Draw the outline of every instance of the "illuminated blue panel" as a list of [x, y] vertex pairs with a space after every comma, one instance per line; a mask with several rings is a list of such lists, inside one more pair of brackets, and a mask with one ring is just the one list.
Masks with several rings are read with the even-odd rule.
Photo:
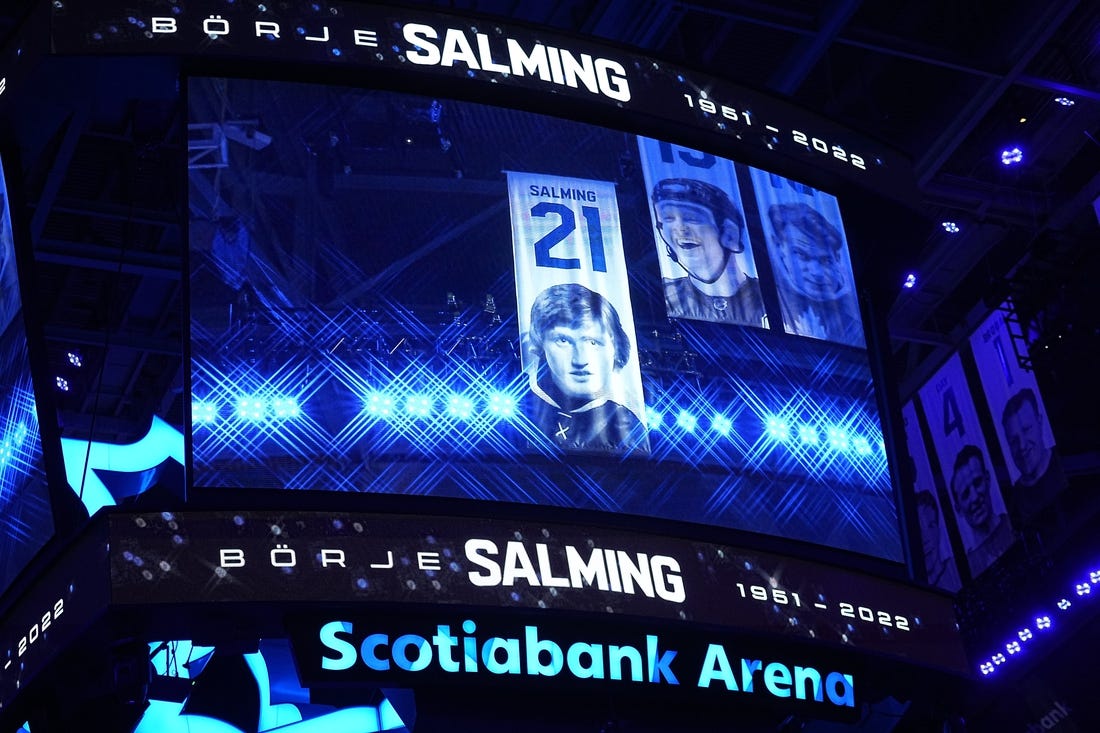
[[[385, 133], [356, 149], [375, 151], [352, 165], [362, 175], [320, 181], [314, 164], [277, 135], [263, 156], [242, 160], [236, 176], [218, 180], [221, 201], [250, 201], [248, 210], [226, 207], [213, 233], [208, 220], [191, 229], [191, 431], [195, 484], [203, 488], [326, 489], [516, 502], [630, 513], [745, 529], [901, 560], [894, 495], [867, 353], [855, 346], [768, 329], [668, 317], [665, 287], [654, 254], [649, 194], [638, 178], [621, 181], [620, 153], [639, 149], [630, 135], [517, 111], [366, 90], [242, 80], [192, 80], [190, 99], [195, 123], [225, 95], [245, 94], [291, 127], [309, 125], [303, 115], [326, 114], [336, 121], [353, 109], [384, 109], [422, 121], [436, 113], [463, 159], [462, 172], [436, 140], [429, 151]], [[530, 411], [531, 385], [522, 365], [532, 343], [517, 303], [509, 201], [500, 170], [559, 171], [573, 179], [615, 183], [617, 213], [597, 201], [572, 226], [584, 243], [542, 238], [535, 264], [555, 283], [574, 262], [611, 263], [594, 255], [601, 243], [621, 236], [630, 294], [605, 294], [631, 306], [628, 365], [641, 373], [648, 455], [563, 450]], [[325, 230], [303, 241], [296, 201], [324, 208]], [[745, 216], [767, 228], [750, 183], [739, 193]], [[570, 225], [556, 214], [545, 219], [549, 230], [565, 236]], [[399, 161], [411, 154], [425, 167], [407, 171]], [[368, 120], [347, 121], [348, 129], [368, 130]], [[275, 160], [282, 185], [270, 186]], [[765, 252], [767, 243], [752, 241], [752, 251]], [[761, 288], [776, 287], [760, 272]], [[530, 146], [532, 132], [547, 145]], [[364, 179], [394, 183], [364, 186]]]

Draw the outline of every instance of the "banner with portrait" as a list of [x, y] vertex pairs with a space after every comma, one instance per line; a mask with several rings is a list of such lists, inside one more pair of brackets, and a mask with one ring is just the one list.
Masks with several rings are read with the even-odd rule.
[[959, 355], [955, 353], [918, 392], [939, 464], [955, 515], [971, 574], [976, 577], [1005, 552], [1015, 539], [996, 475], [991, 466], [987, 447]]
[[1011, 485], [1005, 492], [1013, 517], [1025, 521], [1032, 518], [1053, 500], [1066, 484], [1055, 447], [1055, 442], [1034, 374], [1021, 365], [1017, 350], [1027, 346], [1010, 332], [1010, 305], [1006, 303], [992, 313], [971, 336], [970, 343], [985, 397], [1005, 460], [1005, 466]]
[[752, 168], [751, 175], [755, 195], [765, 230], [770, 262], [780, 300], [784, 330], [788, 333], [864, 348], [865, 340], [848, 245], [837, 200], [834, 196], [770, 172]]
[[902, 407], [902, 413], [909, 459], [914, 482], [914, 493], [926, 576], [929, 583], [952, 592], [958, 591], [961, 586], [960, 576], [947, 531], [946, 516], [937, 494], [936, 487], [913, 401], [909, 401]]
[[759, 327], [767, 327], [767, 319], [734, 163], [720, 157], [661, 141], [638, 136], [639, 155], [646, 188], [668, 317]]
[[531, 394], [525, 398], [523, 410], [532, 423], [537, 437], [567, 452], [624, 454], [649, 453], [638, 352], [615, 186], [609, 182], [508, 170], [509, 207], [514, 250], [521, 363], [530, 380]]

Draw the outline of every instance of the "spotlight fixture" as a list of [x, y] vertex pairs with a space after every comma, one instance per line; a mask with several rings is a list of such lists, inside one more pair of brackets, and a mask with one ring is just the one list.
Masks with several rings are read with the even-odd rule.
[[1024, 629], [1020, 630], [1016, 633], [1021, 641], [1027, 641], [1031, 639], [1033, 635], [1029, 627]]
[[83, 366], [82, 358], [79, 352], [73, 351], [68, 351], [67, 354], [67, 358], [70, 365], [74, 367], [79, 368]]
[[952, 234], [957, 234], [960, 230], [960, 226], [954, 221], [949, 220], [941, 222], [941, 225], [946, 232]]
[[55, 379], [56, 386], [60, 391], [67, 392], [69, 391], [70, 387], [68, 380], [58, 375]]
[[1001, 163], [1006, 166], [1018, 164], [1022, 162], [1023, 158], [1023, 151], [1018, 147], [1013, 147], [1013, 148], [1002, 150], [1000, 157]]
[[906, 275], [903, 285], [904, 289], [912, 289], [917, 283], [917, 277], [915, 273], [911, 272]]
[[1075, 100], [1064, 96], [1062, 96], [1054, 99], [1055, 102], [1061, 106], [1066, 107], [1071, 107], [1075, 105]]

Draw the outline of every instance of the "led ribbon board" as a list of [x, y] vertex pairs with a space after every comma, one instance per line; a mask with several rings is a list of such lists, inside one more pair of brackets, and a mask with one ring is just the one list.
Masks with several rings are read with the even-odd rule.
[[968, 670], [948, 596], [839, 568], [716, 544], [578, 526], [482, 519], [330, 513], [188, 512], [176, 514], [114, 514], [110, 516], [112, 599], [121, 606], [226, 602], [432, 604], [613, 614], [691, 622], [875, 653], [956, 672]]
[[204, 1], [165, 5], [149, 0], [111, 0], [90, 5], [74, 3], [54, 4], [51, 42], [55, 53], [145, 53], [248, 58], [270, 62], [309, 62], [381, 75], [412, 74], [475, 87], [489, 82], [499, 89], [526, 90], [584, 103], [635, 119], [640, 115], [718, 137], [729, 145], [779, 160], [821, 169], [905, 201], [916, 194], [913, 172], [904, 157], [821, 117], [783, 101], [637, 54], [548, 31], [370, 4], [256, 4]]

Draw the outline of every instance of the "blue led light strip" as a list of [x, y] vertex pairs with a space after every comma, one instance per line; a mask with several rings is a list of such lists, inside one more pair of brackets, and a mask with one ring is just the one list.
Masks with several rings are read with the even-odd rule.
[[1058, 620], [1078, 610], [1095, 595], [1100, 595], [1100, 589], [1095, 589], [1100, 582], [1100, 569], [1093, 569], [1088, 575], [1071, 583], [1067, 593], [1051, 603], [1053, 608], [1036, 614], [1033, 619], [1019, 629], [1003, 646], [980, 662], [978, 668], [983, 677], [989, 677], [995, 674], [1000, 667], [1016, 659], [1023, 658], [1025, 651], [1040, 643], [1055, 629]]

